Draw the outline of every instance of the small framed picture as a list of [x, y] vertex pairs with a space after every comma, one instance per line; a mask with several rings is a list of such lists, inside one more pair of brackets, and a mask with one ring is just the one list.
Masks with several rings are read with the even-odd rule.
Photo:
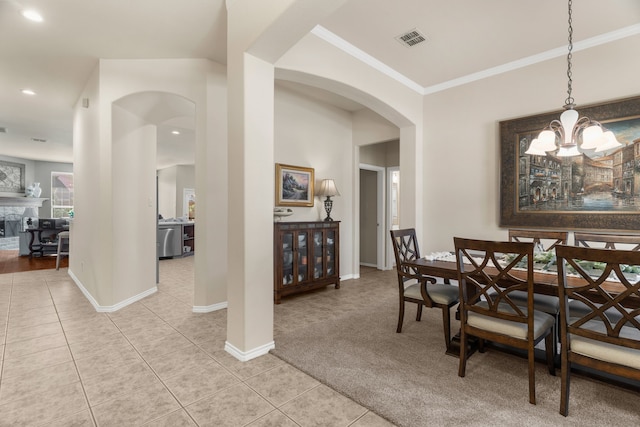
[[276, 164], [276, 197], [275, 206], [299, 206], [310, 207], [314, 206], [314, 168], [309, 168], [280, 164]]

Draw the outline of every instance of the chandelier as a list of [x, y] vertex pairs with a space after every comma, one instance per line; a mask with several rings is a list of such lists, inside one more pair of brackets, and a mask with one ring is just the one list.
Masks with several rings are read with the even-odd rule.
[[547, 152], [557, 151], [557, 157], [568, 157], [580, 155], [582, 150], [593, 150], [598, 154], [622, 145], [616, 138], [612, 131], [607, 130], [598, 122], [585, 117], [579, 117], [578, 112], [574, 109], [575, 105], [572, 95], [572, 54], [573, 46], [572, 37], [573, 33], [572, 22], [572, 0], [568, 0], [568, 41], [569, 41], [567, 58], [568, 96], [563, 107], [565, 111], [560, 116], [560, 120], [554, 120], [532, 141], [526, 154], [546, 156]]

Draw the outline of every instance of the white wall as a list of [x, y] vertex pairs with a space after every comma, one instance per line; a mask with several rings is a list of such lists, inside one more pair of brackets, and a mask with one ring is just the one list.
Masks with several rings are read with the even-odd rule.
[[[146, 153], [136, 150], [131, 151], [146, 168], [140, 170], [140, 177], [145, 183], [129, 203], [122, 193], [128, 186], [115, 176], [119, 172], [116, 160], [124, 161], [114, 150], [114, 141], [125, 141], [128, 136], [114, 134], [120, 130], [113, 120], [112, 107], [115, 102], [130, 95], [146, 92], [163, 92], [177, 95], [194, 103], [196, 107], [196, 149], [206, 153], [216, 150], [203, 148], [208, 144], [215, 146], [226, 145], [226, 133], [213, 130], [211, 124], [226, 117], [207, 116], [207, 111], [219, 111], [207, 102], [225, 104], [227, 100], [221, 97], [209, 99], [208, 94], [216, 91], [219, 84], [224, 84], [224, 80], [213, 75], [224, 75], [224, 71], [214, 63], [204, 60], [101, 60], [98, 68], [81, 96], [91, 100], [89, 110], [76, 105], [74, 125], [74, 165], [81, 165], [75, 172], [78, 179], [84, 185], [75, 187], [77, 198], [81, 201], [72, 230], [72, 239], [77, 243], [76, 252], [72, 243], [70, 260], [72, 272], [98, 305], [109, 310], [154, 289], [155, 273], [149, 274], [148, 265], [155, 265], [155, 243], [156, 239], [155, 218], [155, 167], [146, 173], [147, 158], [155, 159], [155, 151], [148, 145]], [[213, 289], [226, 289], [226, 283], [221, 282], [225, 276], [226, 266], [216, 262], [225, 258], [214, 255], [226, 249], [227, 226], [225, 218], [218, 218], [217, 211], [207, 212], [207, 204], [202, 204], [201, 226], [196, 229], [196, 239], [203, 241], [207, 238], [207, 220], [215, 224], [216, 239], [208, 245], [199, 245], [196, 255], [196, 287], [208, 288], [195, 293], [195, 305], [206, 306], [222, 301], [226, 292]], [[201, 176], [195, 184], [207, 182], [208, 176], [220, 170], [226, 177], [226, 157], [196, 157], [196, 170]], [[131, 239], [140, 240], [148, 249], [137, 252], [116, 266], [114, 254], [129, 253]], [[226, 194], [227, 181], [223, 177], [205, 190], [215, 200]], [[152, 129], [141, 122], [138, 130], [133, 130], [139, 142], [153, 137]], [[136, 223], [140, 226], [128, 231], [118, 226], [122, 220]], [[126, 280], [114, 281], [115, 269]], [[105, 224], [96, 230], [95, 224]], [[137, 285], [146, 283], [144, 290]], [[212, 260], [198, 263], [199, 259]], [[138, 117], [145, 117], [138, 111]]]
[[[424, 166], [424, 236], [420, 240], [423, 253], [451, 249], [453, 236], [495, 239], [507, 239], [506, 230], [499, 228], [500, 176], [499, 121], [561, 109], [566, 97], [566, 58], [552, 60], [438, 93], [425, 97], [425, 122], [424, 155], [421, 162]], [[602, 46], [574, 53], [573, 66], [573, 94], [578, 106], [601, 102], [640, 94], [640, 79], [636, 76], [640, 65], [640, 57], [629, 54], [636, 51], [640, 42], [640, 36], [635, 36]]]
[[195, 189], [195, 167], [192, 165], [178, 165], [161, 169], [157, 171], [158, 179], [158, 208], [159, 212], [165, 219], [182, 217], [185, 213], [183, 211], [184, 188]]
[[[189, 214], [184, 209], [184, 188], [195, 189], [195, 167], [192, 165], [178, 165], [176, 173], [176, 217], [182, 217]], [[196, 202], [197, 200], [197, 193], [196, 195]]]
[[[316, 101], [284, 88], [280, 88], [275, 94], [275, 145], [274, 154], [276, 163], [314, 168], [316, 189], [322, 179], [333, 178], [342, 196], [335, 197], [331, 216], [337, 221], [341, 221], [341, 238], [340, 242], [341, 256], [341, 276], [353, 275], [353, 242], [351, 238], [353, 231], [353, 219], [352, 215], [354, 193], [353, 170], [352, 129], [351, 114], [344, 110]], [[319, 197], [314, 197], [314, 207], [291, 207], [295, 214], [283, 220], [290, 221], [319, 221], [326, 217], [323, 204]]]
[[158, 183], [158, 212], [164, 219], [175, 218], [177, 215], [177, 202], [176, 175], [177, 171], [176, 167], [167, 167], [169, 168], [164, 168], [157, 171]]

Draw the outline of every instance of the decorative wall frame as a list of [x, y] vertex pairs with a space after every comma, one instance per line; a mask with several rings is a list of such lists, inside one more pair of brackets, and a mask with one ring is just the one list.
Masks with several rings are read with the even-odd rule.
[[9, 162], [0, 160], [0, 192], [17, 193], [25, 193], [25, 165], [17, 163]]
[[314, 206], [314, 169], [310, 168], [294, 166], [282, 164], [276, 164], [276, 195], [275, 206], [299, 206], [310, 207]]
[[581, 117], [585, 116], [598, 121], [614, 133], [623, 146], [602, 155], [592, 153], [574, 157], [562, 158], [555, 156], [555, 152], [548, 152], [546, 156], [532, 156], [524, 154], [532, 139], [553, 120], [559, 118], [561, 111], [510, 120], [500, 122], [500, 154], [501, 158], [500, 189], [500, 226], [567, 229], [630, 230], [636, 231], [640, 229], [640, 96], [601, 104], [576, 107]]

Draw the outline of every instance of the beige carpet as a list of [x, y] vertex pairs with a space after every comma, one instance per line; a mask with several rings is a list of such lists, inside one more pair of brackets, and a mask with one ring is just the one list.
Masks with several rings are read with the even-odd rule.
[[[325, 294], [351, 298], [357, 293], [368, 294], [368, 285], [378, 298], [375, 303], [352, 306], [347, 310], [339, 304], [323, 308], [324, 319], [293, 330], [279, 330], [276, 336], [276, 347], [272, 353], [288, 362], [399, 426], [408, 427], [439, 425], [553, 426], [564, 425], [597, 426], [640, 426], [640, 394], [598, 381], [574, 375], [571, 384], [570, 416], [566, 418], [559, 414], [560, 394], [560, 378], [550, 376], [541, 362], [536, 373], [537, 405], [528, 404], [527, 360], [494, 350], [474, 354], [468, 361], [466, 378], [457, 377], [458, 358], [445, 355], [440, 310], [425, 308], [422, 322], [415, 322], [415, 305], [408, 305], [403, 332], [396, 334], [397, 304], [393, 282], [387, 286], [373, 283], [370, 278], [366, 281], [345, 281], [341, 290], [326, 289]], [[321, 293], [317, 299], [309, 297], [290, 304], [311, 304], [316, 312], [323, 297]]]

